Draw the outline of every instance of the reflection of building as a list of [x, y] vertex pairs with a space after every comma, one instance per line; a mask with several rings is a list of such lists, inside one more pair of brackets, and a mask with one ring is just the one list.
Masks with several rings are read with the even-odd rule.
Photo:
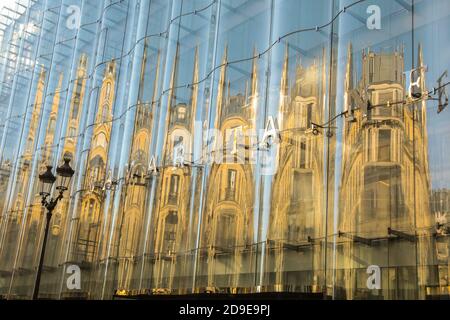
[[[177, 102], [177, 90], [171, 90], [168, 98], [167, 133], [165, 138], [164, 161], [165, 165], [161, 172], [158, 188], [159, 195], [155, 205], [157, 209], [154, 222], [155, 228], [153, 252], [154, 258], [153, 276], [154, 280], [153, 286], [155, 289], [174, 290], [179, 287], [179, 283], [175, 282], [177, 278], [181, 279], [185, 262], [182, 255], [186, 251], [187, 243], [191, 193], [191, 181], [192, 169], [191, 164], [194, 160], [192, 154], [195, 117], [197, 105], [198, 85], [193, 85], [188, 103]], [[172, 70], [170, 88], [176, 87], [179, 65], [179, 44], [177, 44], [176, 53]], [[199, 69], [198, 52], [196, 47], [193, 64], [192, 83], [196, 84], [199, 79]]]
[[31, 163], [33, 156], [36, 140], [38, 137], [38, 131], [41, 114], [42, 105], [44, 102], [44, 92], [46, 71], [42, 68], [40, 73], [36, 90], [36, 94], [29, 126], [27, 138], [25, 142], [25, 146], [23, 150], [22, 159], [22, 164], [19, 169], [18, 178], [18, 182], [16, 185], [16, 194], [12, 195], [15, 197], [14, 206], [11, 210], [23, 213], [26, 193], [30, 181], [31, 169]]
[[[117, 287], [120, 289], [129, 289], [133, 287], [132, 278], [136, 271], [134, 269], [139, 252], [142, 236], [144, 232], [144, 221], [145, 209], [147, 205], [147, 189], [148, 185], [146, 179], [147, 170], [150, 161], [149, 156], [153, 113], [154, 104], [143, 101], [143, 90], [146, 83], [145, 74], [145, 70], [147, 63], [147, 56], [148, 44], [145, 43], [140, 76], [138, 100], [134, 122], [134, 130], [129, 163], [131, 164], [126, 185], [123, 191], [125, 193], [124, 206], [120, 219], [119, 244], [119, 254], [118, 283]], [[156, 60], [157, 69], [154, 76], [154, 87], [152, 101], [156, 101], [157, 87], [158, 89], [160, 57], [158, 51], [158, 56]]]
[[105, 182], [107, 178], [107, 165], [111, 128], [112, 111], [115, 95], [115, 88], [116, 64], [113, 60], [106, 64], [105, 72], [99, 94], [97, 111], [94, 123], [90, 149], [86, 167], [84, 183], [84, 190], [81, 201], [81, 210], [76, 242], [77, 250], [77, 260], [88, 262], [93, 262], [98, 252], [99, 234], [105, 194], [104, 189]]
[[438, 190], [434, 190], [431, 195], [431, 201], [432, 213], [434, 216], [437, 232], [435, 246], [438, 269], [438, 278], [439, 292], [432, 292], [436, 294], [450, 294], [450, 243], [449, 239], [450, 231], [450, 190], [446, 189], [440, 189]]
[[62, 86], [63, 74], [61, 73], [58, 80], [58, 84], [54, 92], [52, 104], [48, 121], [45, 133], [40, 162], [40, 173], [45, 169], [47, 165], [52, 165], [52, 152], [55, 148], [54, 145], [54, 141], [56, 126], [58, 119], [58, 115], [60, 103], [61, 94]]
[[[23, 224], [23, 217], [25, 216], [27, 197], [32, 176], [32, 162], [39, 133], [39, 126], [42, 108], [44, 101], [46, 71], [42, 67], [37, 80], [35, 95], [30, 118], [28, 124], [28, 129], [21, 152], [19, 163], [17, 167], [16, 180], [10, 196], [10, 204], [7, 213], [6, 228], [3, 241], [4, 245], [0, 246], [2, 251], [0, 257], [1, 270], [7, 273], [10, 281], [15, 270], [13, 269], [16, 263], [21, 267], [27, 263], [29, 269], [22, 268], [22, 274], [33, 274], [30, 265], [32, 265], [35, 250], [36, 250], [35, 242], [39, 235], [40, 217], [41, 210], [30, 210], [31, 214], [27, 214], [25, 238], [23, 247], [18, 246], [20, 235], [20, 231]], [[33, 248], [28, 244], [33, 242]], [[35, 215], [33, 211], [40, 211]], [[16, 292], [19, 296], [22, 292]], [[16, 260], [19, 256], [19, 261]]]
[[[7, 189], [9, 179], [11, 170], [11, 164], [9, 161], [5, 161], [0, 163], [0, 213], [2, 213], [5, 204], [5, 200]], [[2, 221], [0, 219], [0, 230], [2, 225]]]
[[289, 84], [289, 70], [288, 47], [286, 47], [280, 86], [280, 110], [279, 115], [282, 138], [278, 161], [279, 165], [273, 184], [271, 218], [269, 226], [269, 241], [266, 263], [266, 268], [269, 272], [268, 290], [286, 291], [291, 290], [309, 292], [317, 290], [321, 279], [322, 266], [320, 246], [315, 246], [310, 239], [322, 237], [324, 226], [324, 214], [323, 209], [324, 193], [323, 176], [324, 154], [324, 139], [322, 134], [313, 135], [310, 129], [313, 123], [320, 124], [324, 122], [323, 113], [323, 100], [326, 77], [324, 68], [325, 64], [322, 59], [322, 66], [315, 61], [310, 67], [305, 68], [297, 64], [295, 75], [295, 82]]
[[[352, 48], [350, 44], [348, 51], [348, 59], [345, 83], [345, 108], [350, 112], [354, 109], [354, 118], [346, 122], [343, 129], [342, 174], [339, 195], [339, 226], [341, 244], [338, 245], [338, 287], [345, 287], [345, 298], [361, 298], [374, 293], [366, 287], [368, 265], [378, 265], [382, 271], [382, 290], [375, 293], [386, 298], [414, 298], [417, 282], [422, 293], [428, 280], [429, 244], [421, 230], [431, 225], [429, 204], [430, 184], [428, 164], [425, 102], [404, 104], [399, 102], [405, 100], [404, 52], [383, 53], [367, 52], [362, 55], [362, 74], [359, 82], [354, 85], [354, 74]], [[420, 72], [422, 89], [424, 87], [424, 68]], [[419, 67], [423, 66], [422, 53], [419, 48]], [[374, 108], [367, 108], [368, 100]]]
[[[13, 285], [17, 288], [17, 294], [26, 296], [27, 293], [20, 290], [23, 282], [27, 280], [30, 284], [34, 279], [34, 273], [30, 266], [37, 264], [38, 251], [39, 247], [35, 245], [39, 241], [41, 234], [44, 210], [41, 204], [42, 199], [39, 193], [39, 183], [38, 179], [34, 179], [33, 184], [28, 187], [29, 189], [32, 204], [28, 211], [22, 237], [22, 245], [19, 251], [19, 258], [17, 262], [16, 270], [20, 270], [20, 272], [15, 272]], [[56, 132], [56, 126], [59, 115], [63, 76], [62, 72], [59, 76], [57, 85], [53, 93], [53, 98], [47, 123], [45, 127], [45, 134], [38, 158], [38, 174], [46, 170], [46, 166], [53, 166], [54, 152], [56, 149], [54, 140]], [[49, 253], [46, 257], [45, 266], [53, 266], [57, 254], [55, 246], [55, 242], [59, 233], [59, 229], [52, 227], [50, 233], [47, 245]], [[58, 216], [53, 216], [53, 221], [57, 220]]]
[[[10, 205], [7, 212], [6, 226], [3, 237], [3, 244], [0, 249], [1, 251], [1, 269], [5, 271], [11, 271], [15, 260], [15, 254], [19, 231], [25, 207], [25, 198], [28, 188], [31, 176], [31, 163], [36, 140], [38, 133], [39, 120], [41, 115], [41, 111], [44, 100], [44, 95], [46, 72], [42, 67], [37, 82], [34, 101], [32, 107], [32, 112], [25, 143], [17, 170], [16, 182], [12, 190]], [[37, 236], [39, 219], [35, 219], [33, 228], [29, 229], [29, 236]]]
[[[60, 103], [63, 74], [60, 73], [57, 86], [54, 92], [52, 104], [47, 124], [43, 143], [38, 164], [38, 172], [41, 173], [45, 171], [47, 166], [52, 166], [53, 155], [52, 151], [56, 149], [54, 146], [54, 141], [56, 125], [58, 118]], [[41, 222], [41, 218], [43, 211], [41, 203], [42, 199], [39, 193], [39, 187], [38, 185], [39, 181], [35, 178], [34, 185], [34, 192], [32, 206], [30, 210], [31, 214], [27, 216], [26, 232], [24, 232], [24, 243], [26, 244], [22, 249], [21, 255], [25, 258], [24, 264], [29, 263], [25, 260], [31, 259], [36, 252], [36, 248], [35, 244], [39, 236], [37, 227]]]
[[[78, 66], [76, 72], [76, 78], [74, 82], [73, 89], [71, 96], [67, 129], [65, 132], [65, 138], [63, 141], [62, 157], [69, 157], [71, 160], [71, 166], [75, 168], [76, 164], [76, 146], [77, 146], [82, 108], [84, 99], [87, 76], [87, 56], [83, 53], [79, 59]], [[65, 225], [69, 203], [68, 197], [64, 197], [58, 204], [55, 211], [52, 222], [52, 230], [54, 235], [60, 236], [60, 242], [63, 238], [63, 234], [60, 235], [60, 232], [64, 232], [63, 226]]]
[[207, 198], [201, 226], [201, 248], [206, 248], [205, 258], [202, 274], [206, 279], [207, 289], [213, 291], [223, 288], [229, 288], [248, 287], [245, 282], [249, 283], [251, 248], [253, 237], [253, 169], [249, 162], [256, 150], [250, 143], [250, 138], [245, 133], [255, 129], [255, 120], [258, 103], [258, 82], [257, 61], [253, 60], [250, 78], [250, 82], [246, 84], [245, 95], [239, 94], [232, 96], [230, 84], [227, 80], [227, 49], [225, 49], [218, 85], [215, 128], [219, 130], [221, 136], [215, 142], [216, 160], [211, 169], [207, 190]]
[[65, 133], [64, 145], [62, 155], [72, 158], [71, 164], [74, 166], [76, 162], [75, 157], [79, 131], [80, 122], [86, 86], [87, 74], [87, 55], [82, 54], [79, 61], [70, 102], [70, 108], [67, 129]]

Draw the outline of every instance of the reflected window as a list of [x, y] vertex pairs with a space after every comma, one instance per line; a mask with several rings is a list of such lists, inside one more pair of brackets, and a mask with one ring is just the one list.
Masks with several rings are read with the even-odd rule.
[[236, 186], [236, 180], [237, 174], [236, 170], [230, 169], [227, 172], [227, 183], [226, 194], [225, 199], [231, 201], [235, 200]]
[[108, 111], [108, 106], [106, 103], [104, 106], [103, 104], [102, 111], [102, 122], [107, 122], [109, 118], [108, 114], [109, 110]]
[[306, 142], [304, 140], [304, 138], [302, 138], [302, 141], [300, 143], [300, 168], [306, 168], [306, 147], [307, 149]]
[[176, 151], [177, 150], [181, 150], [179, 149], [183, 148], [183, 140], [184, 140], [182, 136], [175, 136], [173, 142], [174, 154]]
[[295, 234], [289, 233], [287, 238], [294, 240], [298, 236], [299, 228], [294, 228], [294, 225], [298, 225], [306, 230], [309, 226], [308, 221], [314, 214], [313, 180], [312, 172], [294, 171], [292, 186], [292, 192], [290, 200], [291, 204], [288, 214], [288, 223], [293, 226], [288, 230], [296, 230]]
[[369, 83], [372, 83], [373, 82], [374, 74], [374, 58], [375, 57], [371, 56], [369, 62]]
[[165, 252], [174, 251], [175, 247], [176, 235], [176, 230], [178, 222], [178, 216], [176, 211], [170, 211], [167, 215], [164, 221], [164, 237], [163, 252]]
[[76, 87], [74, 95], [73, 103], [73, 107], [71, 117], [73, 119], [77, 119], [79, 110], [80, 100], [82, 88], [82, 81], [77, 81]]
[[393, 103], [393, 96], [392, 92], [380, 92], [378, 96], [378, 104], [387, 104], [389, 102]]
[[51, 118], [49, 124], [49, 132], [54, 132], [56, 124], [56, 122], [54, 118]]
[[68, 133], [68, 137], [73, 138], [76, 136], [76, 129], [73, 127], [69, 127]]
[[179, 182], [180, 176], [178, 175], [171, 175], [170, 179], [170, 183], [168, 199], [169, 203], [176, 204], [178, 196]]
[[311, 103], [306, 106], [306, 128], [310, 128], [311, 127], [312, 117], [312, 112], [313, 104]]
[[99, 146], [105, 148], [106, 148], [106, 139], [105, 135], [101, 133], [101, 134], [98, 135], [96, 143], [96, 147]]
[[365, 189], [364, 196], [364, 208], [362, 213], [363, 217], [363, 222], [370, 222], [370, 219], [388, 217], [394, 218], [401, 217], [404, 213], [404, 202], [400, 183], [401, 179], [401, 168], [398, 166], [392, 168], [378, 167], [370, 167], [365, 170], [365, 178], [364, 185]]
[[178, 120], [185, 120], [186, 116], [186, 107], [179, 107], [177, 112]]
[[111, 87], [111, 83], [108, 82], [107, 85], [105, 94], [105, 98], [109, 98], [110, 97]]
[[33, 148], [33, 140], [32, 138], [28, 138], [27, 146], [26, 148], [27, 152], [31, 152]]
[[88, 213], [87, 217], [89, 222], [92, 223], [94, 220], [94, 208], [95, 204], [94, 200], [91, 199], [89, 202], [88, 209]]
[[387, 129], [381, 129], [383, 130], [379, 130], [378, 139], [378, 161], [391, 161], [391, 154], [390, 150], [391, 138], [391, 130]]
[[217, 224], [216, 241], [216, 246], [219, 248], [231, 248], [235, 246], [236, 239], [235, 238], [236, 228], [235, 217], [233, 213], [223, 213], [219, 215]]

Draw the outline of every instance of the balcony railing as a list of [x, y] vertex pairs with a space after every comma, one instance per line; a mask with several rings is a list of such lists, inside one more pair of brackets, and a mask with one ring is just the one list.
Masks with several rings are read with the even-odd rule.
[[168, 204], [175, 205], [177, 204], [178, 198], [178, 194], [176, 193], [169, 193], [168, 198]]
[[233, 188], [226, 188], [225, 191], [225, 200], [228, 201], [235, 201], [236, 192], [234, 191], [237, 191]]

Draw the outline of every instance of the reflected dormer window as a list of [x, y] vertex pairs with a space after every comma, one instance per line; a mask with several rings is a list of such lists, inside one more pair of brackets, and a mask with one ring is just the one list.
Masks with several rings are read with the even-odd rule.
[[306, 105], [306, 128], [310, 128], [311, 127], [312, 117], [312, 112], [313, 104], [311, 103]]
[[186, 119], [186, 107], [179, 107], [177, 111], [177, 116], [179, 121], [180, 120], [182, 121]]

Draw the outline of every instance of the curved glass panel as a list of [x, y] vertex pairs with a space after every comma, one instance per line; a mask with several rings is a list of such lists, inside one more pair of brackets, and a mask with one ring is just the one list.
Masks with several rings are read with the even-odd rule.
[[[450, 7], [446, 0], [315, 0], [171, 0], [102, 0], [16, 0], [15, 9], [0, 13], [0, 296], [12, 299], [104, 299], [161, 295], [291, 293], [303, 298], [356, 299], [435, 299], [449, 296], [449, 157], [446, 151], [448, 106], [448, 34]], [[75, 174], [66, 186], [60, 176], [48, 194], [43, 194], [39, 177], [50, 165], [54, 173], [68, 158]]]

